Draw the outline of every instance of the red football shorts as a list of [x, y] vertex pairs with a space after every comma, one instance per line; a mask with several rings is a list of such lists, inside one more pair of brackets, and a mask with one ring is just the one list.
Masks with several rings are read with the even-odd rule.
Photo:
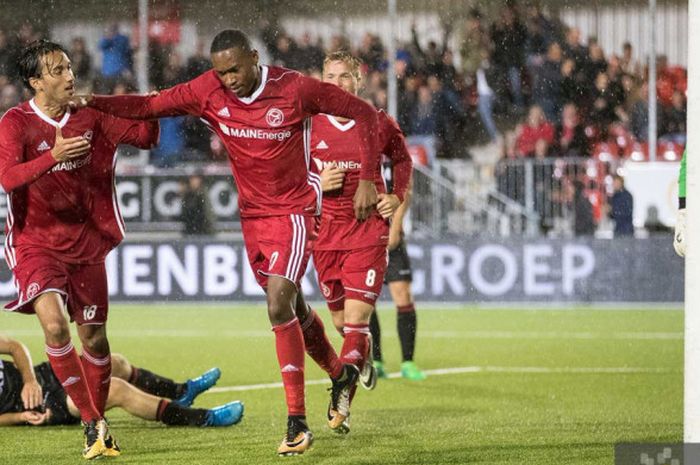
[[327, 251], [318, 250], [314, 252], [314, 264], [316, 268], [322, 293], [331, 311], [339, 311], [344, 309], [345, 299], [359, 300], [374, 306], [381, 290], [387, 265], [387, 253], [386, 246], [382, 245], [350, 250]]
[[19, 298], [5, 306], [6, 310], [24, 313], [34, 313], [33, 302], [39, 295], [49, 292], [56, 292], [63, 297], [70, 319], [80, 325], [101, 325], [106, 322], [108, 311], [108, 288], [105, 264], [82, 265], [65, 263], [52, 256], [33, 251], [28, 254], [17, 253], [17, 263], [13, 270]]
[[294, 214], [290, 215], [252, 218], [242, 218], [241, 223], [245, 246], [250, 264], [259, 285], [263, 288], [267, 288], [267, 281], [269, 276], [277, 276], [282, 277], [294, 283], [299, 289], [301, 280], [305, 273], [314, 243], [317, 237], [320, 218], [315, 216], [309, 217]]

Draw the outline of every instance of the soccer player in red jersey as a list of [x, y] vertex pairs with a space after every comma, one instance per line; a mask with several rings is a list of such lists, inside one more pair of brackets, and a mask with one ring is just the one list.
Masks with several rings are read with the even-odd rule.
[[73, 99], [76, 104], [87, 105], [118, 116], [140, 119], [189, 114], [201, 117], [221, 139], [227, 150], [238, 192], [242, 229], [249, 261], [260, 286], [266, 290], [269, 318], [275, 335], [278, 360], [285, 390], [288, 410], [287, 434], [278, 449], [280, 455], [303, 454], [311, 445], [313, 437], [306, 423], [304, 392], [304, 348], [318, 363], [320, 354], [335, 353], [325, 335], [320, 319], [308, 310], [299, 288], [316, 237], [321, 204], [320, 178], [311, 162], [310, 143], [311, 116], [320, 113], [336, 114], [354, 119], [363, 136], [356, 147], [363, 165], [354, 198], [354, 214], [360, 221], [369, 218], [376, 207], [375, 167], [379, 160], [376, 145], [377, 112], [370, 105], [337, 87], [284, 68], [258, 65], [258, 52], [252, 48], [246, 35], [237, 30], [224, 30], [214, 38], [210, 49], [213, 68], [192, 80], [163, 91], [155, 96], [83, 96]]
[[[0, 184], [8, 196], [8, 215], [6, 229], [5, 258], [13, 273], [20, 297], [5, 309], [36, 314], [44, 332], [49, 362], [59, 381], [75, 404], [85, 425], [86, 446], [82, 456], [88, 459], [103, 455], [119, 455], [118, 447], [109, 434], [103, 415], [110, 384], [111, 360], [105, 326], [108, 310], [108, 292], [104, 261], [106, 256], [124, 237], [124, 225], [118, 207], [114, 186], [115, 149], [121, 142], [148, 149], [157, 143], [159, 131], [158, 122], [136, 122], [116, 118], [88, 108], [71, 111], [68, 103], [74, 92], [74, 75], [65, 49], [57, 44], [43, 40], [32, 43], [22, 51], [19, 66], [24, 84], [35, 95], [32, 99], [8, 110], [0, 120]], [[77, 325], [77, 332], [82, 344], [82, 356], [78, 355], [71, 342], [69, 326], [64, 310]]]
[[[382, 111], [378, 111], [379, 132], [378, 139], [379, 152], [391, 160], [394, 183], [393, 193], [387, 195], [378, 159], [371, 167], [374, 182], [379, 193], [376, 211], [365, 221], [359, 222], [353, 214], [352, 200], [362, 171], [367, 168], [355, 150], [363, 136], [362, 129], [351, 119], [323, 114], [314, 117], [312, 125], [311, 150], [314, 158], [324, 169], [322, 174], [324, 194], [321, 225], [313, 256], [322, 292], [332, 313], [334, 324], [345, 337], [336, 371], [345, 366], [345, 377], [331, 372], [333, 383], [331, 401], [328, 408], [328, 424], [334, 431], [345, 434], [349, 431], [349, 407], [360, 372], [367, 366], [370, 377], [373, 369], [369, 355], [369, 321], [381, 289], [387, 264], [387, 246], [389, 235], [389, 219], [402, 202], [410, 181], [412, 164], [402, 133], [395, 121]], [[347, 52], [333, 52], [324, 59], [323, 81], [338, 86], [351, 93], [357, 93], [360, 80], [359, 61]], [[377, 378], [366, 380], [366, 386], [372, 388]]]

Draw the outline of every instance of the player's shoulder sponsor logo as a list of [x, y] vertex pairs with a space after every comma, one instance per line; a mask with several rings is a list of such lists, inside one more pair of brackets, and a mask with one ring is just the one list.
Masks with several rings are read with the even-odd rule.
[[284, 115], [282, 111], [278, 108], [272, 107], [267, 111], [266, 116], [266, 121], [270, 127], [278, 127], [282, 125], [284, 121]]
[[224, 106], [224, 107], [220, 109], [217, 113], [217, 115], [223, 117], [228, 118], [231, 116], [228, 107]]
[[36, 282], [31, 282], [27, 288], [26, 293], [26, 297], [27, 299], [31, 299], [38, 293], [40, 289], [40, 285]]
[[42, 140], [42, 142], [38, 145], [37, 150], [38, 151], [42, 152], [43, 151], [49, 150], [51, 148], [48, 143], [44, 140]]
[[322, 140], [317, 144], [316, 149], [328, 149], [329, 147], [325, 141], [323, 140]]

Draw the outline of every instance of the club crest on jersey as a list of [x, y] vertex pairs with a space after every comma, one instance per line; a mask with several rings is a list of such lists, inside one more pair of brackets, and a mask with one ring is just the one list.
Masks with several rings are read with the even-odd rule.
[[82, 137], [86, 140], [91, 141], [91, 140], [93, 136], [93, 131], [91, 130], [87, 130], [83, 135]]
[[331, 293], [331, 292], [327, 285], [323, 283], [321, 283], [321, 287], [323, 295], [327, 298], [330, 297]]
[[282, 111], [277, 108], [272, 107], [268, 110], [266, 114], [266, 121], [270, 127], [278, 127], [282, 125], [284, 121], [284, 115]]
[[26, 295], [27, 293], [26, 298], [28, 299], [32, 299], [38, 292], [40, 288], [39, 284], [36, 282], [32, 282], [27, 288]]

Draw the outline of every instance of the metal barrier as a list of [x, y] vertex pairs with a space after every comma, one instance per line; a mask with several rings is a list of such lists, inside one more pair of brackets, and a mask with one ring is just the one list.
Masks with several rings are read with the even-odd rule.
[[573, 231], [574, 223], [574, 199], [577, 183], [585, 196], [591, 204], [593, 220], [596, 224], [603, 220], [610, 181], [610, 175], [614, 173], [617, 167], [617, 160], [603, 161], [592, 158], [549, 158], [547, 159], [513, 159], [501, 160], [496, 167], [497, 188], [500, 193], [525, 208], [527, 212], [534, 214], [538, 217], [540, 231], [544, 233], [552, 230], [556, 232], [569, 233]]
[[[438, 238], [445, 235], [503, 237], [536, 234], [538, 216], [514, 200], [496, 191], [490, 191], [484, 194], [472, 194], [470, 189], [458, 184], [464, 181], [456, 170], [473, 170], [471, 162], [465, 162], [460, 166], [451, 166], [452, 172], [438, 162], [431, 169], [420, 165], [414, 165], [413, 182], [413, 198], [410, 214], [412, 229], [414, 236]], [[478, 178], [471, 181], [479, 184]]]

